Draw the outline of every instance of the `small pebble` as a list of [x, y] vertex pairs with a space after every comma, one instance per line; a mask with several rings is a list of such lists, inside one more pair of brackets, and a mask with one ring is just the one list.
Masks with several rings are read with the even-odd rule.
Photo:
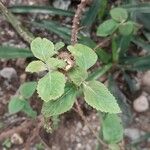
[[17, 73], [15, 69], [11, 67], [6, 67], [1, 70], [0, 71], [0, 76], [9, 80], [9, 81], [13, 78], [17, 78]]
[[28, 75], [24, 73], [20, 75], [20, 82], [23, 83], [25, 82], [27, 76]]
[[150, 71], [146, 71], [148, 72], [145, 72], [142, 78], [142, 84], [143, 86], [147, 86], [150, 87]]
[[149, 105], [147, 97], [145, 95], [141, 95], [141, 96], [134, 100], [133, 105], [133, 107], [135, 111], [141, 113], [139, 112], [144, 112], [148, 110], [149, 109]]
[[139, 139], [137, 138], [141, 138], [139, 137], [145, 134], [144, 132], [139, 130], [140, 129], [134, 128], [126, 128], [124, 131], [125, 136], [126, 136], [132, 140], [133, 141]]
[[63, 10], [67, 10], [71, 3], [71, 0], [56, 0], [53, 2], [53, 6], [56, 8], [63, 9]]
[[22, 138], [19, 134], [15, 133], [14, 133], [11, 138], [11, 143], [18, 145], [22, 144], [23, 143], [23, 139]]
[[22, 68], [26, 67], [25, 66], [25, 60], [27, 59], [22, 58], [18, 58], [16, 61], [16, 66]]

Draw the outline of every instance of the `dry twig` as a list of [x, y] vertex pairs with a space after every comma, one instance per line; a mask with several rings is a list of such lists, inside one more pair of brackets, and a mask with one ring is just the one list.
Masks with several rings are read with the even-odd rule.
[[28, 42], [30, 44], [31, 42], [34, 38], [32, 34], [25, 28], [24, 28], [14, 15], [4, 6], [1, 0], [0, 1], [0, 13], [1, 11], [4, 15], [6, 19], [13, 27], [22, 38], [23, 40], [24, 38], [24, 41]]
[[0, 141], [2, 141], [4, 139], [9, 137], [15, 133], [25, 132], [26, 131], [31, 127], [37, 125], [37, 123], [42, 122], [41, 119], [42, 121], [42, 116], [38, 116], [35, 121], [34, 119], [31, 120], [27, 120], [22, 123], [18, 126], [11, 129], [7, 131], [3, 131], [0, 135]]

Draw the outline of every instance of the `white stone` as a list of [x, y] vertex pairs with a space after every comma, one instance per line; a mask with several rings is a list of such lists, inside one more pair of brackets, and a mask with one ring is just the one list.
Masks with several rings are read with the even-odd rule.
[[124, 132], [125, 136], [126, 136], [132, 140], [133, 141], [139, 138], [141, 138], [139, 137], [145, 134], [144, 132], [139, 130], [135, 128], [128, 128], [124, 130]]
[[143, 86], [147, 86], [150, 87], [150, 71], [146, 71], [148, 72], [145, 72], [142, 78], [142, 84]]
[[71, 1], [69, 0], [56, 0], [53, 2], [53, 6], [56, 8], [63, 9], [63, 10], [67, 10], [69, 6], [71, 3]]
[[23, 143], [23, 139], [22, 138], [19, 134], [15, 133], [11, 136], [11, 143], [19, 145]]
[[77, 125], [76, 125], [78, 130], [79, 130], [83, 127], [82, 126], [81, 122], [78, 122]]
[[17, 74], [15, 69], [11, 67], [6, 67], [1, 70], [0, 71], [0, 76], [2, 76], [2, 77], [7, 79], [10, 80], [13, 78], [17, 78]]
[[133, 105], [134, 110], [138, 112], [143, 112], [148, 110], [149, 108], [149, 104], [148, 99], [145, 95], [141, 95], [141, 96], [134, 100]]

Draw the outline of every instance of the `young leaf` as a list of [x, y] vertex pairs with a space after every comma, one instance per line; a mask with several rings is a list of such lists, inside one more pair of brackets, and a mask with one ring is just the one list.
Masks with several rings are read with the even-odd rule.
[[42, 100], [45, 100], [43, 101], [47, 102], [51, 100], [54, 100], [60, 97], [64, 92], [65, 82], [66, 82], [65, 77], [62, 73], [56, 71], [54, 72], [48, 73], [42, 78], [38, 81], [37, 90], [38, 93]]
[[58, 51], [66, 45], [62, 42], [59, 42], [55, 44], [54, 47], [55, 51]]
[[119, 32], [123, 35], [126, 36], [130, 35], [133, 31], [134, 30], [134, 26], [133, 22], [129, 21], [121, 24], [120, 24], [119, 28]]
[[27, 82], [23, 84], [19, 87], [19, 89], [20, 93], [23, 97], [27, 99], [31, 97], [35, 91], [36, 89], [37, 83], [35, 82]]
[[37, 112], [33, 110], [29, 103], [29, 101], [25, 101], [25, 104], [22, 110], [22, 111], [28, 115], [30, 117], [35, 118], [37, 116]]
[[120, 113], [120, 109], [115, 98], [102, 83], [93, 80], [93, 81], [86, 82], [83, 87], [85, 100], [88, 104], [97, 110], [99, 110], [103, 112], [114, 113]]
[[110, 13], [111, 16], [115, 21], [120, 22], [125, 22], [128, 18], [128, 13], [126, 9], [122, 8], [115, 8], [111, 10]]
[[97, 35], [103, 37], [105, 37], [112, 34], [118, 27], [119, 25], [117, 22], [112, 19], [110, 19], [106, 21], [101, 24], [100, 25], [97, 30]]
[[103, 120], [102, 125], [102, 131], [104, 140], [107, 141], [107, 142], [113, 144], [111, 143], [116, 143], [120, 142], [123, 138], [123, 127], [121, 123], [121, 119], [115, 114], [107, 114], [106, 118]]
[[40, 59], [44, 61], [48, 59], [48, 58], [53, 56], [56, 52], [54, 50], [54, 44], [50, 41], [48, 39], [44, 38], [43, 39], [39, 37], [38, 37], [34, 39], [31, 44], [31, 50], [36, 58]]
[[10, 101], [8, 105], [9, 113], [12, 114], [16, 113], [22, 110], [24, 106], [24, 100], [20, 99], [18, 98], [20, 97], [13, 97]]
[[46, 102], [44, 102], [42, 109], [42, 113], [45, 117], [49, 117], [62, 114], [63, 113], [71, 109], [75, 101], [76, 95], [76, 90], [74, 86], [70, 84], [71, 85], [66, 85], [64, 94], [59, 98], [57, 100]]
[[48, 68], [51, 69], [63, 68], [67, 65], [65, 61], [57, 58], [50, 58], [45, 61], [47, 62], [45, 62]]
[[74, 67], [76, 68], [72, 68], [68, 73], [69, 78], [73, 81], [73, 83], [77, 85], [78, 86], [80, 86], [83, 81], [88, 77], [88, 75], [87, 71], [79, 67]]
[[76, 44], [73, 46], [69, 46], [67, 47], [68, 49], [72, 54], [75, 58], [76, 62], [76, 65], [86, 70], [87, 69], [88, 69], [93, 66], [96, 62], [97, 60], [97, 56], [95, 52], [90, 48], [89, 47], [82, 44]]
[[30, 62], [26, 68], [26, 72], [31, 72], [31, 73], [43, 71], [47, 70], [46, 65], [41, 61], [32, 61], [31, 64]]

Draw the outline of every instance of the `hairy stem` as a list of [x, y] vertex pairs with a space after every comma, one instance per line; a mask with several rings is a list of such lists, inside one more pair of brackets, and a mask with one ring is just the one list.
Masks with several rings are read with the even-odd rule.
[[31, 43], [31, 42], [34, 38], [34, 36], [25, 28], [24, 28], [14, 15], [5, 7], [1, 1], [1, 0], [0, 1], [0, 12], [2, 12], [2, 13], [5, 17], [7, 21], [11, 24], [16, 31], [22, 38], [23, 40], [29, 43]]
[[[90, 1], [88, 0], [81, 0], [81, 2], [78, 6], [77, 11], [76, 9], [75, 15], [73, 21], [72, 29], [71, 38], [71, 43], [72, 45], [76, 44], [78, 39], [77, 38], [78, 33], [79, 29], [79, 26], [82, 13], [85, 8], [86, 4]], [[89, 124], [85, 116], [84, 115], [82, 110], [78, 102], [79, 101], [74, 102], [76, 103], [77, 110], [75, 109], [74, 109], [80, 116], [85, 123], [91, 131], [92, 133], [97, 139], [101, 145], [102, 145], [106, 148], [108, 147], [107, 144], [106, 144], [101, 140], [97, 134]]]
[[81, 0], [81, 3], [79, 4], [74, 16], [73, 21], [72, 29], [71, 38], [71, 44], [73, 45], [77, 43], [77, 35], [79, 30], [78, 30], [80, 22], [80, 20], [82, 15], [83, 9], [84, 11], [86, 4], [90, 1], [88, 0]]

